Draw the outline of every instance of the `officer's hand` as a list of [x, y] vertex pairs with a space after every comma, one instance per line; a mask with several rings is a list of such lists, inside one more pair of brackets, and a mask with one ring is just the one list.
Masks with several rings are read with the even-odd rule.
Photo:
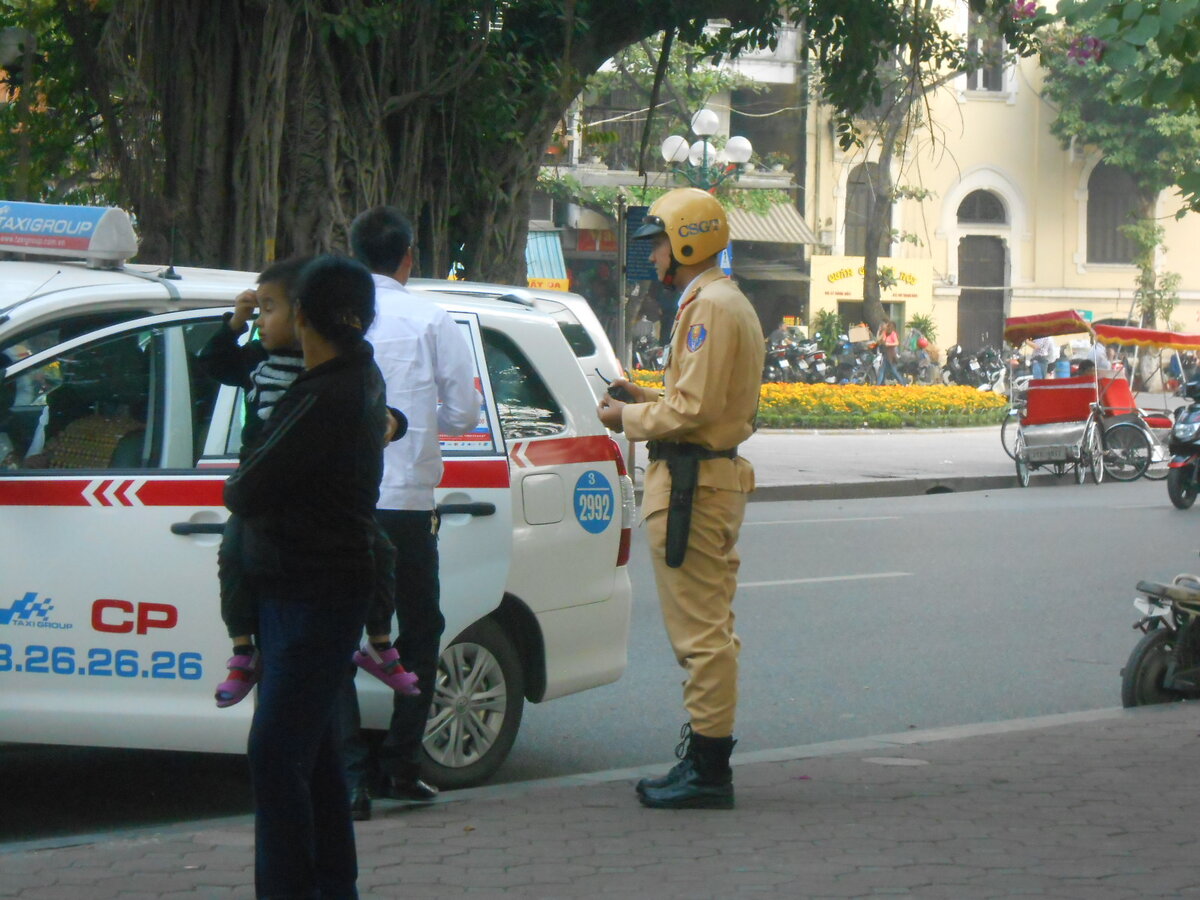
[[234, 331], [240, 333], [253, 314], [258, 304], [256, 292], [252, 289], [244, 291], [237, 296], [235, 300], [233, 315], [229, 321], [229, 327]]
[[617, 376], [609, 383], [609, 392], [610, 396], [614, 393], [614, 388], [619, 392], [623, 392], [619, 398], [625, 402], [639, 403], [646, 402], [646, 397], [642, 388], [636, 384], [623, 377]]
[[623, 432], [622, 410], [628, 404], [606, 395], [601, 401], [597, 409], [599, 420], [609, 429], [616, 432]]

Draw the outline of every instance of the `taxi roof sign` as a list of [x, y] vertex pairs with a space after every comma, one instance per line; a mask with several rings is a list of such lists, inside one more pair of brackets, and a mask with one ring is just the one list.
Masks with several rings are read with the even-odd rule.
[[57, 205], [0, 200], [0, 251], [48, 255], [86, 260], [91, 267], [115, 268], [138, 251], [138, 241], [128, 214], [119, 208]]

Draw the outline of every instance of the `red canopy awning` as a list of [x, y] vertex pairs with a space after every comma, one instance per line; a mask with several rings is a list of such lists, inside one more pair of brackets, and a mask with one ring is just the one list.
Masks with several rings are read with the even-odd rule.
[[1007, 318], [1004, 338], [1010, 345], [1017, 346], [1025, 341], [1042, 337], [1093, 332], [1090, 324], [1076, 311], [1072, 309], [1034, 315]]
[[1185, 335], [1179, 333], [1126, 326], [1099, 324], [1093, 327], [1096, 340], [1105, 344], [1129, 344], [1141, 347], [1153, 347], [1186, 351], [1200, 351], [1200, 336]]

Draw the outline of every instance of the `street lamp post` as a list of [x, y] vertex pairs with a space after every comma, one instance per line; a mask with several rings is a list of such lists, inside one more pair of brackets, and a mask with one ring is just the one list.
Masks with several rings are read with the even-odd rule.
[[661, 146], [661, 154], [674, 173], [683, 177], [693, 186], [710, 192], [731, 177], [736, 177], [742, 165], [750, 161], [753, 150], [751, 142], [746, 137], [734, 136], [729, 138], [723, 150], [718, 151], [708, 139], [717, 131], [719, 124], [718, 116], [709, 109], [700, 109], [691, 119], [691, 131], [699, 139], [689, 145], [685, 136], [671, 135], [664, 140]]

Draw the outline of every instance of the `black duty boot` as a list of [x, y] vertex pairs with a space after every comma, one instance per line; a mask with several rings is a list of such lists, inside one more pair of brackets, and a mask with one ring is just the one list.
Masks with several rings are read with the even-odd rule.
[[639, 799], [646, 807], [672, 809], [731, 809], [734, 805], [734, 793], [729, 759], [735, 742], [732, 737], [712, 738], [691, 732], [690, 727], [686, 725], [683, 733], [684, 739], [676, 751], [681, 760], [664, 778], [643, 780], [636, 785]]

